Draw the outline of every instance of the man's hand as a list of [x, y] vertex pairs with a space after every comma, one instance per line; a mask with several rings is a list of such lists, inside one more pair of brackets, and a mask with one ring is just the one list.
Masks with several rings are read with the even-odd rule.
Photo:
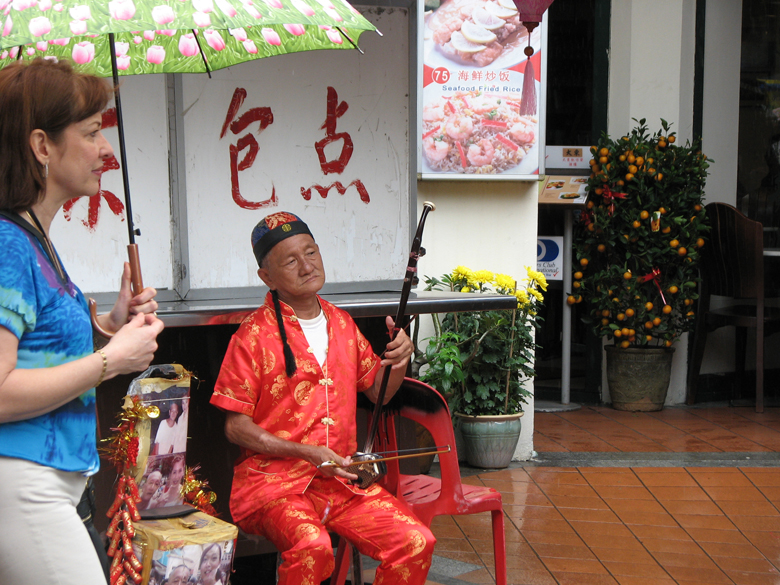
[[[342, 458], [327, 447], [317, 446], [311, 446], [306, 449], [311, 452], [304, 458], [318, 469], [322, 474], [329, 477], [338, 476], [350, 480], [357, 480], [358, 476], [348, 472], [343, 468], [351, 464], [351, 457]], [[331, 462], [335, 462], [338, 466], [325, 465]]]
[[[399, 329], [395, 338], [387, 344], [385, 353], [380, 365], [384, 367], [389, 365], [394, 370], [400, 370], [405, 371], [414, 350], [414, 346], [404, 329]], [[394, 321], [389, 315], [386, 319], [386, 325], [391, 336], [395, 326]]]
[[[388, 403], [400, 386], [406, 373], [408, 364], [414, 351], [414, 345], [404, 330], [400, 329], [394, 339], [388, 343], [383, 358], [380, 363], [381, 368], [376, 376], [373, 386], [365, 391], [365, 395], [374, 403], [378, 400], [381, 383], [384, 373], [384, 368], [391, 367], [391, 372], [383, 403]], [[394, 329], [394, 320], [388, 316], [385, 321], [391, 336]]]
[[277, 457], [290, 457], [304, 460], [316, 467], [326, 476], [337, 476], [352, 480], [358, 479], [356, 475], [347, 472], [339, 467], [325, 466], [319, 467], [323, 462], [334, 461], [339, 465], [349, 465], [351, 461], [350, 457], [343, 458], [327, 447], [300, 444], [275, 436], [256, 424], [248, 415], [229, 411], [226, 416], [225, 431], [227, 439], [233, 443], [253, 451]]

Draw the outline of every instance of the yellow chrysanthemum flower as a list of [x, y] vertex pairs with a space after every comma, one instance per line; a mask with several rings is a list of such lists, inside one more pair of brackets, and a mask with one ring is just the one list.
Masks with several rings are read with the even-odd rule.
[[518, 300], [518, 307], [521, 308], [526, 306], [530, 304], [530, 301], [528, 295], [525, 290], [521, 289], [516, 291], [515, 295]]
[[453, 271], [451, 275], [452, 280], [456, 281], [465, 280], [467, 281], [474, 271], [464, 266], [457, 266]]
[[473, 273], [472, 277], [476, 283], [485, 284], [491, 284], [494, 280], [494, 273], [490, 271], [486, 270], [480, 270]]
[[540, 292], [533, 288], [529, 288], [528, 291], [538, 302], [543, 302], [543, 296]]
[[544, 274], [531, 268], [526, 265], [526, 272], [527, 270], [529, 284], [536, 283], [543, 291], [547, 290], [548, 283]]
[[465, 293], [472, 292], [472, 290], [469, 286], [465, 286], [461, 288], [460, 292]]
[[512, 277], [508, 275], [504, 274], [496, 274], [494, 282], [497, 288], [505, 291], [510, 292], [514, 290], [516, 285], [516, 280]]

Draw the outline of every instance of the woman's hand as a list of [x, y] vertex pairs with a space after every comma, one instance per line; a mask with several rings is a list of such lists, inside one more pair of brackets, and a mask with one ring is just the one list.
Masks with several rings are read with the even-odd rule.
[[152, 360], [157, 347], [156, 337], [164, 328], [164, 323], [153, 314], [146, 314], [138, 313], [129, 322], [120, 328], [103, 349], [107, 358], [107, 370], [105, 380], [117, 375], [142, 371], [148, 367]]
[[111, 311], [107, 314], [99, 317], [102, 326], [109, 331], [117, 331], [135, 315], [140, 314], [150, 314], [156, 312], [158, 305], [154, 298], [157, 293], [156, 289], [149, 287], [145, 288], [140, 294], [133, 296], [131, 285], [131, 277], [130, 264], [125, 261], [118, 297]]

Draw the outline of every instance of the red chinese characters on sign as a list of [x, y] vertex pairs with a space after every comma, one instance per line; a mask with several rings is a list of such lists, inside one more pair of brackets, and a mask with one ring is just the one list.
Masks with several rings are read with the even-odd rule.
[[[349, 106], [344, 100], [339, 104], [336, 90], [332, 87], [327, 87], [327, 114], [325, 122], [320, 129], [326, 129], [326, 138], [315, 142], [315, 148], [317, 152], [321, 168], [326, 175], [330, 173], [343, 173], [352, 156], [354, 148], [352, 139], [347, 132], [336, 133], [337, 120], [345, 114]], [[325, 146], [339, 140], [344, 140], [339, 158], [327, 162], [324, 151]]]
[[[102, 201], [104, 198], [109, 208], [114, 215], [119, 216], [124, 222], [124, 205], [120, 199], [113, 193], [99, 187], [98, 192], [89, 198], [88, 205], [88, 214], [86, 220], [82, 219], [81, 222], [90, 232], [94, 232], [98, 222]], [[116, 108], [110, 108], [105, 111], [102, 116], [102, 129], [118, 126]], [[120, 169], [119, 161], [113, 155], [105, 161], [102, 168], [103, 173], [112, 170], [116, 170]], [[66, 202], [63, 208], [63, 213], [66, 220], [71, 222], [74, 204], [79, 200], [77, 197]]]
[[[325, 175], [333, 173], [342, 174], [346, 168], [353, 154], [354, 146], [351, 136], [346, 132], [336, 132], [337, 121], [347, 112], [349, 106], [346, 101], [339, 102], [336, 90], [332, 87], [327, 87], [327, 109], [326, 120], [320, 129], [326, 130], [326, 137], [314, 143], [317, 154], [321, 169]], [[326, 198], [330, 190], [334, 188], [343, 196], [350, 186], [355, 186], [362, 202], [369, 203], [370, 199], [368, 191], [361, 180], [357, 179], [345, 186], [338, 180], [328, 186], [314, 185], [308, 188], [301, 187], [301, 194], [304, 200], [311, 200], [312, 190], [316, 190], [322, 198]], [[338, 157], [328, 160], [325, 151], [325, 147], [338, 141], [342, 141], [342, 146]]]
[[[267, 199], [259, 201], [250, 201], [241, 194], [238, 173], [251, 168], [259, 152], [259, 145], [254, 135], [250, 132], [240, 137], [235, 144], [230, 144], [230, 165], [232, 198], [240, 208], [253, 210], [276, 205], [278, 200], [273, 185], [271, 196]], [[260, 126], [258, 134], [274, 122], [274, 118], [271, 109], [267, 107], [253, 107], [236, 119], [239, 111], [247, 95], [247, 91], [243, 88], [236, 88], [227, 111], [227, 115], [220, 134], [220, 140], [224, 137], [229, 129], [234, 135], [240, 134], [252, 124], [258, 122]], [[239, 155], [244, 149], [248, 149], [244, 157], [239, 162]]]

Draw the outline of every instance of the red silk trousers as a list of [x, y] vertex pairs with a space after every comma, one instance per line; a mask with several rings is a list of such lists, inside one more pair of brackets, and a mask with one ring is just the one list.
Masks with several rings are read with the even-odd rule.
[[389, 584], [424, 585], [429, 569], [436, 539], [429, 529], [419, 522], [408, 508], [379, 486], [369, 488], [370, 495], [356, 495], [334, 479], [315, 477], [304, 494], [284, 496], [267, 504], [240, 524], [246, 532], [260, 534], [269, 539], [281, 553], [282, 563], [279, 568], [279, 585], [318, 585], [330, 576], [334, 569], [334, 558], [328, 529], [349, 540], [361, 553], [381, 562], [376, 573], [375, 585]]

